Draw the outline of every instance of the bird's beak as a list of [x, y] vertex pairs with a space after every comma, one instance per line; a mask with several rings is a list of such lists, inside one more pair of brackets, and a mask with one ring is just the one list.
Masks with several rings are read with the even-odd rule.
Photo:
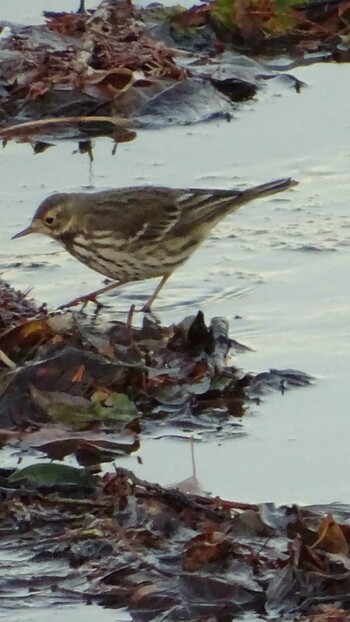
[[35, 232], [34, 228], [33, 228], [32, 224], [26, 228], [19, 232], [14, 235], [11, 239], [16, 239], [30, 234]]

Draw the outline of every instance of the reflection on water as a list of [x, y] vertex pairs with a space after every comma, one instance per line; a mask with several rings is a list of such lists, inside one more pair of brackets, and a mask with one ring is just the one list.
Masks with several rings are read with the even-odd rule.
[[[55, 191], [75, 191], [88, 186], [102, 188], [152, 183], [172, 186], [227, 187], [246, 186], [291, 174], [301, 185], [286, 194], [250, 203], [220, 223], [208, 241], [168, 282], [154, 307], [163, 322], [173, 322], [202, 308], [207, 318], [224, 314], [230, 321], [232, 336], [256, 351], [239, 355], [234, 362], [248, 371], [275, 367], [300, 369], [320, 377], [315, 388], [270, 397], [245, 420], [248, 436], [219, 444], [217, 440], [197, 447], [198, 475], [206, 490], [241, 500], [257, 500], [327, 502], [336, 499], [349, 502], [350, 492], [344, 488], [342, 475], [348, 467], [348, 438], [350, 433], [347, 386], [350, 369], [349, 312], [349, 244], [350, 240], [349, 177], [348, 105], [345, 65], [317, 65], [292, 71], [309, 85], [300, 95], [283, 90], [283, 97], [272, 96], [268, 90], [260, 94], [260, 101], [243, 105], [232, 124], [219, 123], [154, 132], [140, 131], [136, 142], [122, 145], [112, 158], [110, 140], [96, 140], [92, 172], [87, 157], [71, 154], [75, 147], [67, 142], [34, 157], [29, 146], [10, 144], [0, 153], [2, 176], [0, 196], [2, 218], [0, 260], [3, 277], [19, 288], [33, 287], [33, 294], [53, 307], [101, 285], [101, 277], [74, 260], [49, 240], [32, 236], [11, 242], [11, 235], [26, 225], [41, 199]], [[133, 457], [128, 462], [142, 477], [172, 483], [176, 469], [180, 480], [189, 476], [189, 450], [186, 442], [147, 441], [141, 447], [142, 466]], [[154, 286], [153, 281], [127, 285], [106, 298], [109, 304], [102, 317], [109, 319], [124, 317], [131, 302], [144, 302]]]
[[[24, 5], [23, 0], [10, 0], [12, 1], [3, 2], [1, 9], [1, 20], [6, 21], [23, 24], [31, 24], [43, 22], [44, 19], [42, 14], [44, 10], [51, 11], [76, 11], [79, 6], [79, 0], [32, 0]], [[92, 8], [98, 6], [99, 2], [98, 0], [86, 0], [85, 3], [86, 9]]]

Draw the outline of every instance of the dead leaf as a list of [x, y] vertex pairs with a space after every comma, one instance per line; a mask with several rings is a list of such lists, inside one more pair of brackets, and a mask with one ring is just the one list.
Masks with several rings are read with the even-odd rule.
[[85, 370], [85, 365], [83, 364], [79, 366], [72, 378], [72, 382], [73, 384], [82, 382], [83, 377]]
[[316, 548], [324, 550], [330, 553], [347, 554], [349, 553], [349, 547], [341, 528], [336, 522], [331, 515], [329, 515], [323, 519], [318, 529], [318, 538], [311, 547], [313, 549], [317, 549]]
[[212, 563], [221, 559], [227, 555], [230, 549], [229, 542], [223, 533], [219, 532], [210, 532], [197, 536], [188, 542], [182, 559], [182, 565], [184, 570], [190, 572], [194, 572], [206, 565]]

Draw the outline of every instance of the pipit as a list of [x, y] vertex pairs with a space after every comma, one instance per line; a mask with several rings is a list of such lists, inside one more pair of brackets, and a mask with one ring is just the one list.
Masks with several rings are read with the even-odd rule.
[[41, 233], [61, 243], [68, 252], [84, 264], [116, 282], [69, 302], [65, 307], [96, 300], [97, 296], [113, 288], [129, 282], [161, 277], [159, 283], [142, 310], [149, 310], [160, 291], [174, 270], [181, 266], [208, 236], [210, 231], [219, 221], [242, 205], [254, 199], [283, 191], [298, 183], [288, 177], [256, 186], [246, 190], [180, 189], [145, 186], [102, 191], [91, 193], [62, 193], [51, 195], [43, 201], [35, 213], [30, 225], [12, 237], [18, 238], [31, 233]]

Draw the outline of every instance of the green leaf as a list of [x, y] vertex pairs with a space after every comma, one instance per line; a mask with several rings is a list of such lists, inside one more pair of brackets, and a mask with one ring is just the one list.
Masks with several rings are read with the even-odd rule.
[[127, 395], [122, 393], [113, 393], [109, 395], [102, 391], [94, 393], [88, 407], [58, 401], [51, 403], [47, 409], [47, 413], [50, 419], [55, 423], [59, 422], [68, 425], [72, 428], [78, 430], [85, 428], [88, 425], [95, 422], [108, 421], [120, 424], [124, 424], [135, 418], [138, 414], [137, 408]]
[[69, 425], [71, 428], [79, 430], [83, 428], [92, 421], [96, 420], [96, 416], [91, 411], [84, 408], [80, 408], [74, 405], [60, 402], [56, 402], [49, 405], [47, 409], [47, 416], [55, 423], [60, 422]]
[[135, 405], [125, 393], [113, 393], [105, 398], [102, 404], [98, 399], [98, 394], [92, 395], [92, 409], [96, 417], [103, 420], [107, 419], [113, 421], [121, 423], [126, 423], [130, 421], [139, 414]]
[[233, 0], [215, 0], [212, 11], [213, 17], [219, 22], [223, 23], [227, 27], [231, 27], [235, 24], [232, 23], [232, 16], [233, 4], [234, 4]]
[[[254, 32], [264, 32], [266, 36], [270, 35], [285, 34], [294, 29], [297, 24], [297, 19], [289, 14], [289, 10], [300, 2], [300, 0], [271, 0], [270, 5], [264, 6], [263, 0], [215, 0], [211, 12], [214, 19], [228, 29], [231, 30], [237, 29], [241, 31], [249, 25], [249, 31]], [[259, 10], [266, 11], [270, 6], [271, 14], [270, 19], [262, 19]]]
[[66, 465], [54, 463], [38, 463], [40, 464], [31, 465], [22, 469], [18, 469], [8, 477], [8, 481], [11, 483], [26, 484], [36, 488], [47, 487], [68, 486], [80, 488], [94, 488], [96, 484], [92, 475], [84, 470]]

